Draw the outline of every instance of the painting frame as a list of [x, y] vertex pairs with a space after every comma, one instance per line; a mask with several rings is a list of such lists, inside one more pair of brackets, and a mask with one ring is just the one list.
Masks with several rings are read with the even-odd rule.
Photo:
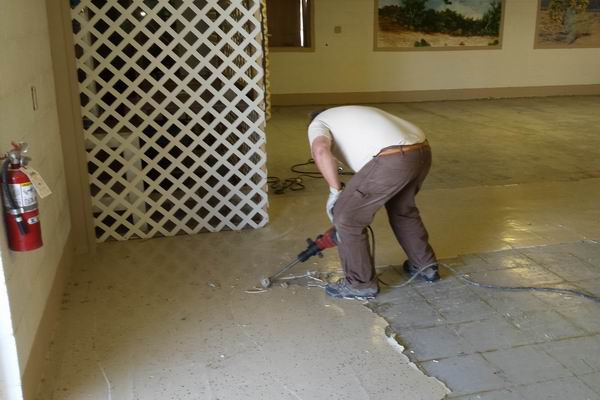
[[373, 0], [373, 51], [378, 52], [408, 52], [451, 51], [489, 50], [502, 50], [503, 46], [504, 31], [506, 8], [506, 0], [498, 0], [501, 4], [501, 14], [499, 24], [498, 45], [472, 46], [430, 46], [426, 47], [400, 46], [393, 47], [389, 46], [380, 46], [378, 42], [379, 26], [379, 10], [380, 0]]
[[533, 48], [537, 50], [560, 49], [591, 49], [600, 48], [600, 34], [597, 39], [598, 43], [596, 44], [572, 44], [564, 43], [544, 44], [540, 37], [542, 30], [542, 17], [543, 19], [542, 10], [542, 0], [537, 1], [536, 17], [536, 21], [534, 39], [534, 43]]

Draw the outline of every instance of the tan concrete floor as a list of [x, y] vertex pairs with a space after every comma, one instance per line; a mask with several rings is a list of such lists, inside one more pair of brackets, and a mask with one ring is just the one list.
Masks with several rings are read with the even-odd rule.
[[[337, 302], [324, 297], [321, 289], [300, 287], [276, 288], [264, 293], [246, 293], [257, 281], [291, 258], [303, 241], [299, 235], [287, 232], [287, 223], [257, 231], [233, 232], [102, 245], [95, 259], [84, 262], [74, 272], [64, 299], [62, 321], [53, 352], [50, 371], [41, 399], [331, 399], [395, 399], [400, 392], [412, 399], [439, 399], [447, 392], [442, 384], [422, 373], [387, 341], [385, 321], [357, 302]], [[330, 261], [318, 267], [336, 268], [331, 256]]]
[[[376, 106], [403, 117], [420, 126], [426, 133], [433, 149], [433, 167], [424, 187], [431, 189], [547, 182], [552, 181], [570, 181], [591, 178], [600, 178], [598, 111], [600, 107], [600, 96], [583, 97], [562, 97], [527, 99], [481, 100], [471, 101], [382, 104]], [[304, 132], [308, 113], [318, 107], [289, 107], [275, 109], [268, 127], [269, 170], [271, 175], [287, 175], [289, 165], [298, 162], [304, 162], [309, 157], [308, 146]]]
[[[308, 180], [304, 191], [270, 196], [271, 225], [266, 229], [101, 245], [97, 257], [83, 261], [73, 273], [65, 298], [59, 333], [52, 353], [51, 366], [40, 399], [386, 399], [439, 399], [446, 393], [443, 385], [410, 365], [408, 359], [387, 342], [384, 321], [358, 302], [328, 300], [319, 288], [293, 286], [252, 294], [243, 291], [294, 257], [304, 247], [303, 240], [325, 230], [329, 224], [323, 211], [326, 192], [324, 182]], [[597, 206], [600, 193], [600, 97], [501, 100], [380, 105], [384, 108], [418, 124], [428, 133], [435, 157], [432, 172], [418, 200], [434, 246], [440, 257], [600, 238], [600, 210]], [[269, 174], [287, 177], [289, 165], [309, 158], [305, 135], [307, 107], [276, 109], [268, 128]], [[377, 237], [377, 265], [401, 264], [404, 255], [391, 236], [383, 214], [378, 216], [374, 227]], [[336, 271], [339, 267], [334, 250], [321, 259], [313, 259], [294, 270], [298, 273], [309, 270]]]

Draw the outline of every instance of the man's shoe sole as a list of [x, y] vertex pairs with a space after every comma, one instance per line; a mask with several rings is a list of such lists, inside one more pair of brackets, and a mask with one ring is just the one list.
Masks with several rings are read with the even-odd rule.
[[[435, 271], [435, 273], [433, 277], [427, 277], [426, 275], [420, 274], [419, 275], [420, 278], [430, 283], [436, 282], [437, 281], [441, 279], [440, 274], [439, 276], [439, 271]], [[403, 268], [406, 273], [410, 276], [414, 276], [415, 272], [412, 271], [408, 263], [409, 262], [404, 261]]]
[[376, 298], [376, 295], [372, 295], [368, 296], [344, 296], [340, 298], [351, 300], [358, 300], [363, 301], [372, 300]]
[[430, 283], [436, 282], [437, 281], [441, 279], [441, 278], [438, 272], [436, 272], [436, 274], [432, 277], [430, 278], [425, 276], [421, 274], [420, 277], [424, 280]]

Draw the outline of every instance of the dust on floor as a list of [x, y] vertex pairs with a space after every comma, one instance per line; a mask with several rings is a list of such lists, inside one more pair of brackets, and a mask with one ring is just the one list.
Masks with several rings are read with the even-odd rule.
[[65, 295], [60, 328], [54, 344], [51, 371], [40, 399], [182, 399], [397, 399], [400, 392], [407, 399], [442, 399], [447, 393], [445, 386], [417, 369], [406, 356], [392, 347], [386, 334], [387, 323], [358, 302], [337, 301], [327, 298], [321, 289], [299, 287], [275, 288], [263, 293], [248, 293], [244, 291], [294, 256], [294, 250], [303, 244], [302, 233], [270, 228], [243, 233], [227, 232], [216, 234], [103, 244], [94, 260], [85, 260], [74, 272]]

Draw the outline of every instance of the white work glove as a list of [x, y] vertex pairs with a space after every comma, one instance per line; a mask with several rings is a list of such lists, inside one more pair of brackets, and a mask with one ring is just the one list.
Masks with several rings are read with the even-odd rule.
[[329, 196], [326, 205], [326, 211], [329, 218], [332, 223], [333, 223], [333, 209], [336, 202], [341, 194], [344, 187], [343, 185], [342, 185], [340, 190], [337, 189], [332, 187], [329, 188]]

